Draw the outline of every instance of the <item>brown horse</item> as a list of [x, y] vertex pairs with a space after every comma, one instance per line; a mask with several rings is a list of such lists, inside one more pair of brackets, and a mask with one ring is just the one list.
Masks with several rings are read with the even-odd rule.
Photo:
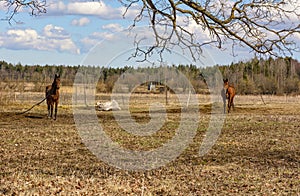
[[228, 113], [230, 112], [230, 108], [232, 107], [234, 111], [234, 102], [233, 102], [235, 94], [235, 88], [233, 86], [229, 85], [229, 83], [228, 79], [224, 79], [223, 82], [224, 80], [224, 87], [221, 93], [222, 97], [223, 97], [224, 109], [224, 113], [225, 113], [226, 97], [228, 100]]
[[59, 74], [55, 74], [55, 77], [53, 82], [52, 85], [47, 86], [46, 89], [45, 93], [47, 101], [48, 111], [48, 118], [52, 118], [53, 114], [53, 109], [55, 105], [54, 121], [55, 119], [56, 121], [57, 113], [57, 108], [59, 101], [59, 96], [60, 80], [60, 76]]

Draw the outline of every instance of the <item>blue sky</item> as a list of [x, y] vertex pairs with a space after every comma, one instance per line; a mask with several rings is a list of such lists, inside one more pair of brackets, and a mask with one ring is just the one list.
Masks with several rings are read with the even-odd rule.
[[[80, 1], [74, 0], [70, 1], [50, 0], [48, 2], [47, 13], [36, 17], [28, 15], [28, 10], [21, 10], [19, 14], [15, 15], [14, 20], [11, 24], [4, 20], [0, 21], [0, 59], [15, 64], [19, 63], [32, 65], [37, 64], [43, 65], [47, 64], [66, 65], [94, 64], [101, 65], [118, 61], [114, 58], [120, 58], [117, 64], [119, 64], [127, 58], [121, 56], [128, 53], [126, 51], [133, 51], [133, 45], [132, 40], [117, 33], [125, 29], [132, 24], [133, 19], [138, 9], [133, 9], [128, 12], [125, 18], [123, 18], [124, 8], [117, 0], [89, 1]], [[230, 48], [224, 51], [209, 47], [203, 49], [209, 57], [209, 64], [228, 64], [243, 60], [247, 60], [253, 57], [253, 53], [250, 53], [250, 50], [243, 48], [236, 50], [235, 55], [237, 56], [232, 56]], [[185, 58], [185, 54], [177, 55], [181, 53], [176, 52], [169, 59], [175, 64]], [[0, 18], [3, 19], [7, 16], [7, 8], [0, 4]], [[295, 53], [294, 58], [300, 60], [300, 53]], [[96, 56], [96, 60], [90, 61], [92, 59], [93, 49]], [[300, 44], [300, 35], [297, 41]]]

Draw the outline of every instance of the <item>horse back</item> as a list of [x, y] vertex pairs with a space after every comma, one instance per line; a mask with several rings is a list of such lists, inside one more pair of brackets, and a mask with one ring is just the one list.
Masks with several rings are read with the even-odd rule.
[[53, 90], [52, 85], [48, 85], [50, 86], [46, 86], [45, 93], [45, 94], [47, 101], [54, 102], [58, 102], [59, 98], [59, 91], [57, 90]]
[[229, 86], [227, 90], [227, 92], [229, 95], [229, 96], [233, 98], [235, 95], [235, 88], [233, 86]]

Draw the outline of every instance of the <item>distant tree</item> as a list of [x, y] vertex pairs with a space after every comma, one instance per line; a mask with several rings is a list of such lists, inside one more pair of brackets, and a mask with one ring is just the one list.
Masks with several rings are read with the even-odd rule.
[[106, 93], [111, 93], [114, 87], [115, 83], [118, 79], [119, 76], [116, 74], [115, 75], [111, 75], [107, 78], [105, 82], [106, 86], [105, 85]]
[[285, 85], [284, 93], [291, 94], [291, 93], [295, 93], [299, 91], [299, 85], [298, 87], [299, 80], [295, 78], [288, 78]]

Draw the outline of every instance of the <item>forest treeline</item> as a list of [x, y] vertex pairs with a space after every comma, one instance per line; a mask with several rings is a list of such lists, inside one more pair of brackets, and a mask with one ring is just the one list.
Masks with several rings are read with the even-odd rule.
[[[291, 58], [263, 59], [254, 58], [248, 61], [242, 61], [228, 65], [215, 65], [218, 67], [224, 78], [228, 78], [230, 82], [236, 89], [238, 94], [274, 94], [278, 95], [285, 94], [300, 94], [300, 64], [298, 61]], [[75, 76], [78, 70], [82, 66], [50, 65], [23, 65], [19, 63], [15, 65], [4, 61], [0, 61], [0, 91], [44, 91], [46, 85], [51, 84], [54, 74], [59, 73], [61, 77], [62, 86], [72, 86], [74, 81]], [[121, 74], [127, 71], [134, 70], [135, 68], [128, 66], [116, 68], [111, 67], [89, 66], [88, 68], [94, 73], [99, 73], [99, 80], [97, 86], [97, 91], [107, 93], [111, 92], [114, 84]], [[187, 76], [197, 93], [201, 93], [206, 92], [207, 87], [202, 73], [207, 71], [211, 67], [203, 68], [199, 68], [193, 65], [173, 65], [171, 66]], [[151, 70], [156, 68], [146, 68]]]

